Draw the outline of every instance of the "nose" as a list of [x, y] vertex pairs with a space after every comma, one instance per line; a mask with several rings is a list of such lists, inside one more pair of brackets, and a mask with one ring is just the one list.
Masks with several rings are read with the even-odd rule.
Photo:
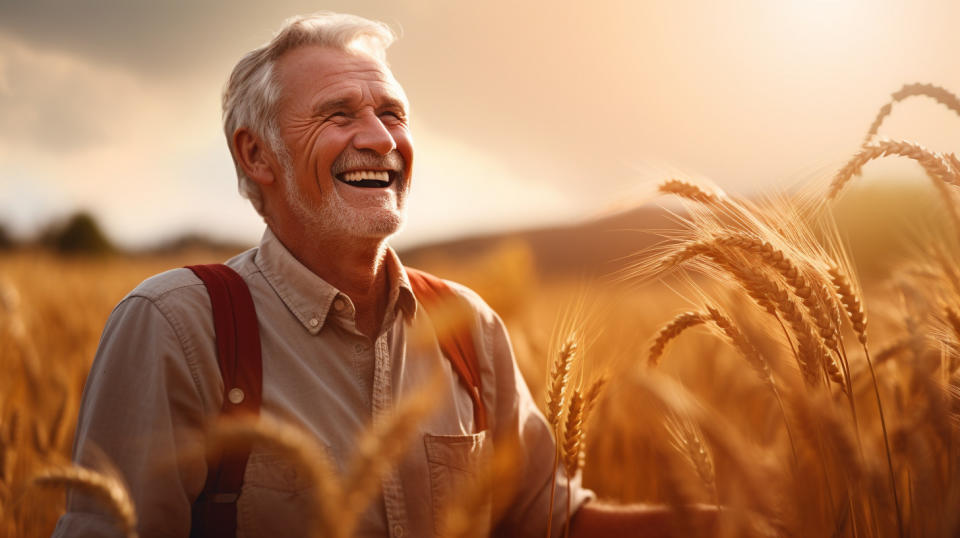
[[353, 145], [358, 149], [369, 149], [375, 151], [381, 155], [385, 155], [396, 149], [397, 145], [391, 133], [376, 114], [372, 112], [364, 115], [359, 123], [358, 129], [353, 138]]

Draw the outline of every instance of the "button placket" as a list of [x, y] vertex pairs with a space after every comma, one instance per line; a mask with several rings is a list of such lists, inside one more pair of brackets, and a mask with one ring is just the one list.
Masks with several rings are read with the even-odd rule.
[[[374, 343], [375, 364], [372, 400], [373, 422], [379, 424], [388, 417], [393, 404], [393, 393], [391, 377], [391, 360], [386, 332], [377, 338]], [[403, 490], [398, 470], [395, 468], [384, 475], [381, 481], [384, 502], [387, 518], [395, 538], [403, 535], [403, 525], [407, 519]]]

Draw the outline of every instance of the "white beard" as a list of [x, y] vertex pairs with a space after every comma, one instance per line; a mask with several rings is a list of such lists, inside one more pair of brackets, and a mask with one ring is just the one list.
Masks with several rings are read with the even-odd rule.
[[296, 184], [291, 167], [284, 165], [285, 178], [284, 195], [287, 205], [304, 228], [312, 233], [369, 239], [374, 238], [384, 239], [400, 231], [405, 223], [406, 213], [402, 188], [397, 194], [396, 209], [386, 208], [357, 208], [347, 203], [339, 194], [335, 186], [328, 192], [322, 192], [322, 205], [316, 207], [313, 203]]

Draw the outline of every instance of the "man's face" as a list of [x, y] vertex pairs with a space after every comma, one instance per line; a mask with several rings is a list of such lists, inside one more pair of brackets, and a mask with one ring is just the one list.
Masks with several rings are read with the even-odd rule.
[[413, 151], [407, 123], [407, 101], [402, 89], [386, 66], [370, 56], [315, 46], [303, 46], [287, 52], [276, 63], [281, 90], [277, 113], [280, 136], [289, 154], [283, 183], [284, 198], [280, 218], [292, 218], [310, 233], [334, 234], [346, 238], [384, 238], [396, 232], [404, 221], [404, 198], [409, 188]]

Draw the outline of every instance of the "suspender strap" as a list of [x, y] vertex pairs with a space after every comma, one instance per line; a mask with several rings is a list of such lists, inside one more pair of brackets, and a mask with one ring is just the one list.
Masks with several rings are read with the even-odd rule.
[[[218, 362], [224, 385], [223, 404], [220, 415], [235, 416], [246, 414], [258, 415], [262, 400], [262, 369], [259, 330], [255, 309], [249, 290], [242, 277], [224, 264], [188, 266], [203, 282], [207, 288], [212, 305]], [[191, 537], [206, 537], [225, 538], [236, 536], [237, 514], [237, 503], [250, 450], [250, 446], [243, 446], [212, 458], [208, 463], [208, 474], [204, 489], [193, 506], [191, 528]]]
[[415, 296], [431, 317], [451, 319], [434, 319], [438, 339], [440, 347], [470, 395], [474, 405], [474, 423], [478, 432], [487, 429], [487, 415], [482, 396], [482, 388], [477, 357], [470, 328], [471, 316], [461, 315], [467, 309], [463, 301], [443, 280], [425, 272], [407, 267], [406, 271]]

